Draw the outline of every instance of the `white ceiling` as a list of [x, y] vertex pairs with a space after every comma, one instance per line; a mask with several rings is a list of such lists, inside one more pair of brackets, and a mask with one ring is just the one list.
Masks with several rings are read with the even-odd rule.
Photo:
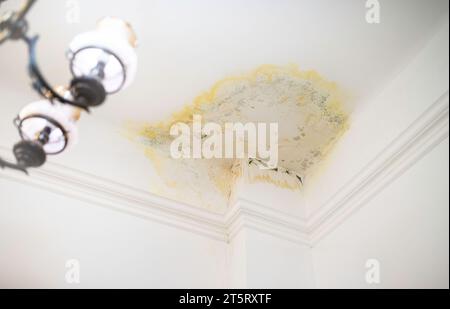
[[[264, 64], [286, 65], [295, 63], [303, 70], [313, 69], [328, 80], [336, 82], [349, 96], [346, 107], [362, 107], [411, 61], [444, 21], [448, 11], [448, 0], [381, 0], [381, 24], [368, 24], [365, 19], [365, 0], [240, 0], [193, 0], [189, 1], [137, 0], [120, 1], [102, 0], [91, 1], [83, 0], [73, 1], [39, 0], [30, 16], [31, 32], [41, 34], [41, 40], [38, 50], [40, 64], [49, 79], [55, 84], [66, 84], [70, 78], [65, 52], [71, 39], [78, 33], [92, 29], [99, 18], [108, 15], [122, 17], [132, 23], [140, 40], [138, 74], [134, 84], [124, 91], [109, 98], [107, 104], [94, 111], [95, 117], [84, 117], [80, 126], [82, 138], [79, 146], [61, 158], [51, 158], [56, 162], [138, 187], [155, 189], [156, 178], [144, 155], [118, 132], [129, 121], [159, 122], [188, 104], [218, 81], [229, 76], [245, 74]], [[31, 90], [26, 72], [26, 50], [23, 44], [11, 42], [0, 47], [0, 101], [4, 120], [0, 124], [1, 145], [12, 144], [18, 136], [6, 135], [14, 131], [9, 122], [21, 106], [37, 99], [37, 95]], [[74, 3], [80, 6], [80, 23], [67, 23], [67, 14], [71, 14]], [[20, 0], [8, 0], [8, 6], [18, 5]], [[121, 162], [128, 162], [122, 170], [116, 167]], [[102, 132], [100, 122], [109, 124]], [[2, 88], [10, 94], [2, 96]], [[110, 127], [117, 131], [111, 135]]]
[[[193, 0], [189, 1], [135, 0], [121, 1], [101, 0], [91, 1], [85, 0], [73, 1], [39, 0], [30, 17], [31, 29], [42, 36], [39, 48], [39, 59], [49, 79], [56, 83], [64, 83], [70, 78], [64, 53], [72, 37], [77, 33], [91, 29], [99, 17], [109, 15], [122, 17], [132, 23], [140, 39], [139, 56], [139, 70], [134, 86], [111, 98], [107, 104], [95, 112], [97, 116], [118, 124], [131, 120], [157, 121], [165, 118], [222, 78], [247, 72], [263, 64], [273, 64], [282, 65], [295, 63], [302, 69], [314, 69], [330, 80], [335, 81], [353, 97], [350, 105], [361, 104], [367, 97], [381, 89], [410, 59], [434, 30], [448, 11], [448, 0], [397, 0], [381, 1], [381, 25], [366, 24], [365, 17], [365, 0], [311, 0], [229, 0], [225, 1]], [[24, 47], [17, 43], [10, 43], [0, 48], [0, 80], [4, 86], [17, 87], [22, 84], [25, 92], [32, 92], [26, 85], [28, 81], [25, 71], [26, 60]], [[69, 24], [65, 18], [74, 2], [80, 5], [80, 23]], [[18, 4], [20, 0], [9, 0], [11, 6]]]

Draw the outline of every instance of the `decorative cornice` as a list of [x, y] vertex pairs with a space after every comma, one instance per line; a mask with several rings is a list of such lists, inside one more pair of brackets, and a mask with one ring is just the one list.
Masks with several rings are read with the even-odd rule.
[[225, 224], [227, 228], [228, 236], [230, 242], [237, 235], [242, 228], [249, 228], [257, 230], [273, 236], [278, 237], [301, 244], [309, 245], [309, 241], [306, 228], [306, 221], [272, 209], [266, 206], [262, 205], [243, 199], [238, 199], [234, 204], [227, 212], [225, 216]]
[[[0, 178], [2, 178], [37, 187], [50, 192], [67, 196], [96, 205], [104, 206], [128, 214], [151, 220], [225, 242], [231, 241], [240, 230], [246, 227], [301, 244], [314, 245], [372, 198], [380, 192], [449, 136], [449, 99], [447, 91], [408, 128], [398, 137], [324, 205], [307, 220], [303, 220], [250, 201], [240, 199], [225, 213], [218, 213], [177, 202], [131, 187], [53, 163], [49, 163], [42, 169], [32, 171], [32, 177], [28, 177], [15, 172], [0, 170]], [[5, 147], [0, 147], [0, 152], [7, 151]]]
[[48, 163], [45, 167], [38, 170], [33, 170], [30, 177], [11, 171], [0, 171], [0, 177], [39, 188], [53, 193], [60, 194], [97, 205], [107, 207], [128, 214], [155, 221], [223, 241], [227, 241], [225, 228], [223, 222], [223, 215], [206, 210], [170, 200], [142, 190], [137, 189], [118, 183], [53, 163]]
[[311, 244], [314, 245], [326, 235], [333, 230], [353, 213], [369, 201], [449, 136], [449, 95], [448, 90], [401, 134], [378, 155], [335, 195], [308, 219], [308, 233], [310, 237]]
[[[137, 189], [118, 183], [53, 163], [48, 163], [45, 167], [38, 170], [33, 170], [31, 177], [12, 171], [0, 171], [0, 178], [20, 183], [96, 205], [109, 208], [127, 214], [132, 215], [196, 233], [217, 240], [227, 242], [231, 241], [238, 231], [243, 227], [251, 227], [274, 236], [305, 244], [307, 243], [307, 237], [305, 233], [306, 222], [289, 216], [289, 215], [272, 210], [268, 207], [244, 200], [238, 200], [225, 214], [217, 213], [167, 199], [142, 190]], [[5, 147], [0, 147], [0, 152], [7, 151]]]

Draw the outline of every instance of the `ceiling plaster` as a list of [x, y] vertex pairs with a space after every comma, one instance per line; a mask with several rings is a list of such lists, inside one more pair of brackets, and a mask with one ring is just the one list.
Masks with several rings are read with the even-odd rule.
[[133, 140], [140, 144], [145, 154], [151, 161], [156, 171], [163, 181], [158, 193], [173, 198], [187, 202], [204, 205], [209, 208], [226, 205], [233, 189], [235, 180], [239, 175], [235, 167], [243, 161], [230, 159], [172, 159], [170, 152], [170, 146], [174, 139], [170, 134], [170, 128], [180, 122], [192, 125], [194, 115], [202, 115], [203, 123], [210, 122], [220, 124], [224, 129], [225, 123], [279, 123], [279, 168], [275, 171], [264, 171], [255, 166], [251, 170], [250, 180], [266, 182], [285, 188], [295, 190], [300, 189], [301, 180], [314, 172], [314, 167], [327, 156], [335, 143], [348, 127], [348, 117], [343, 104], [343, 96], [335, 83], [329, 82], [314, 71], [301, 71], [295, 65], [281, 66], [264, 65], [245, 75], [226, 78], [218, 82], [208, 91], [198, 96], [195, 100], [173, 115], [170, 119], [154, 124], [130, 123]]
[[[129, 0], [125, 6], [122, 1], [100, 0], [92, 1], [78, 0], [80, 16], [78, 22], [68, 22], [67, 15], [71, 12], [65, 1], [48, 0], [39, 2], [29, 16], [32, 33], [41, 34], [38, 52], [40, 66], [54, 85], [66, 83], [70, 78], [65, 52], [70, 41], [77, 34], [91, 29], [101, 16], [120, 16], [131, 22], [139, 37], [139, 70], [134, 84], [127, 90], [109, 98], [108, 103], [95, 111], [95, 117], [84, 117], [80, 129], [82, 133], [79, 147], [51, 160], [103, 177], [126, 183], [199, 206], [221, 207], [227, 203], [227, 193], [233, 180], [228, 172], [215, 181], [209, 181], [202, 170], [215, 175], [235, 162], [216, 162], [213, 169], [199, 161], [187, 168], [191, 173], [179, 173], [183, 169], [170, 160], [153, 160], [161, 148], [150, 146], [153, 139], [141, 133], [144, 128], [151, 128], [157, 121], [166, 119], [173, 111], [180, 110], [200, 91], [207, 89], [214, 81], [233, 74], [240, 74], [264, 63], [299, 63], [303, 70], [315, 69], [328, 79], [338, 81], [339, 87], [351, 95], [351, 99], [344, 98], [345, 106], [351, 108], [353, 123], [359, 118], [358, 113], [373, 104], [373, 98], [380, 93], [415, 56], [435, 31], [448, 11], [448, 1], [397, 0], [382, 2], [382, 22], [376, 26], [365, 21], [365, 1], [303, 0], [251, 0], [243, 2], [238, 0], [217, 1], [197, 0], [191, 1]], [[36, 94], [28, 87], [29, 79], [24, 69], [27, 65], [26, 50], [22, 44], [7, 43], [0, 50], [0, 90], [4, 117], [2, 135], [3, 146], [15, 142], [16, 136], [9, 136], [11, 118], [21, 106], [36, 99]], [[311, 183], [310, 175], [322, 174], [318, 170], [335, 142], [319, 144], [323, 152], [311, 162], [292, 162], [289, 145], [299, 132], [294, 128], [281, 128], [287, 132], [286, 150], [281, 149], [280, 164], [302, 175], [307, 183]], [[158, 176], [146, 165], [145, 156], [137, 157], [133, 145], [127, 146], [127, 141], [114, 142], [124, 121], [130, 121], [136, 128], [131, 136], [146, 154]], [[4, 8], [17, 7], [21, 0], [9, 0]], [[293, 152], [304, 151], [302, 159], [309, 158], [308, 147]], [[229, 117], [251, 117], [244, 109], [243, 115], [233, 114]], [[256, 176], [272, 182], [277, 176]], [[118, 164], [128, 158], [126, 168], [121, 169]], [[192, 175], [198, 175], [200, 184], [192, 181]], [[171, 168], [178, 177], [171, 182]], [[103, 130], [99, 122], [112, 125]], [[294, 127], [298, 121], [283, 121]], [[334, 131], [325, 131], [330, 140]], [[313, 139], [313, 129], [305, 138]], [[344, 125], [335, 140], [346, 130]], [[6, 99], [5, 93], [15, 93]], [[92, 151], [92, 145], [102, 151]], [[288, 111], [280, 109], [279, 116]], [[144, 120], [150, 124], [141, 125]]]

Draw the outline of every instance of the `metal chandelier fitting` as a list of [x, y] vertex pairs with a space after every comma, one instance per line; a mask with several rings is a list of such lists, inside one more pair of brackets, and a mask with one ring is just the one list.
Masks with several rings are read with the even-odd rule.
[[[137, 70], [136, 39], [135, 33], [129, 24], [117, 18], [107, 17], [100, 20], [95, 30], [78, 35], [70, 43], [67, 55], [71, 72], [73, 77], [68, 86], [55, 88], [46, 80], [37, 63], [36, 51], [38, 36], [27, 36], [29, 27], [26, 17], [30, 10], [37, 0], [26, 0], [20, 9], [0, 16], [0, 46], [8, 41], [22, 41], [28, 46], [28, 71], [34, 89], [44, 99], [25, 106], [19, 113], [14, 122], [22, 140], [13, 147], [13, 153], [16, 159], [14, 163], [5, 160], [0, 157], [0, 168], [10, 168], [28, 173], [28, 169], [40, 167], [45, 163], [48, 155], [56, 155], [61, 153], [76, 142], [78, 136], [76, 123], [80, 117], [82, 111], [89, 112], [90, 108], [97, 107], [104, 103], [108, 95], [116, 93], [130, 85], [134, 78]], [[0, 0], [1, 5], [5, 0]]]

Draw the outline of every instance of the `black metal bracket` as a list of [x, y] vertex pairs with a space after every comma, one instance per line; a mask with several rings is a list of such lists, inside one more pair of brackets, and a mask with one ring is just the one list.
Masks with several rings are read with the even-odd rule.
[[[69, 99], [64, 97], [56, 91], [44, 77], [37, 63], [36, 48], [39, 36], [27, 37], [28, 27], [26, 17], [30, 10], [37, 0], [24, 0], [21, 8], [15, 12], [10, 12], [0, 17], [0, 45], [9, 40], [23, 40], [26, 44], [28, 48], [28, 55], [29, 59], [28, 68], [29, 75], [32, 81], [33, 88], [43, 97], [53, 103], [56, 101], [63, 104], [68, 104], [89, 112], [89, 107], [97, 106], [103, 103], [106, 98], [106, 92], [101, 83], [97, 80], [93, 78], [74, 78], [71, 83], [70, 90], [74, 99]], [[8, 168], [28, 173], [27, 169], [31, 167], [40, 167], [46, 162], [46, 154], [42, 146], [39, 142], [23, 140], [15, 145], [13, 150], [17, 163], [12, 163], [5, 160], [0, 157], [0, 169]], [[5, 0], [0, 0], [0, 6]]]
[[46, 80], [41, 72], [37, 63], [36, 51], [36, 47], [39, 37], [35, 36], [30, 38], [23, 34], [22, 38], [28, 47], [29, 55], [29, 62], [28, 66], [30, 78], [32, 79], [32, 84], [34, 89], [43, 97], [51, 102], [57, 101], [63, 104], [68, 104], [79, 108], [89, 112], [89, 108], [92, 104], [85, 98], [81, 96], [77, 97], [77, 100], [73, 100], [67, 99], [60, 95]]
[[[68, 104], [82, 109], [89, 112], [89, 107], [93, 105], [83, 97], [78, 97], [73, 100], [65, 98], [56, 91], [45, 78], [38, 66], [36, 52], [36, 48], [39, 36], [35, 36], [31, 37], [27, 36], [28, 28], [26, 17], [31, 8], [37, 0], [25, 0], [21, 8], [16, 12], [11, 12], [0, 17], [0, 45], [9, 40], [23, 40], [28, 47], [28, 54], [29, 60], [28, 67], [29, 75], [32, 81], [32, 86], [38, 93], [40, 95], [51, 102], [57, 101], [63, 104]], [[7, 0], [0, 0], [0, 4], [5, 1]]]
[[11, 163], [4, 160], [0, 157], [0, 168], [4, 169], [7, 168], [17, 170], [23, 172], [28, 175], [28, 173], [27, 168], [23, 166], [18, 164], [19, 163]]
[[[23, 4], [17, 11], [13, 12], [9, 12], [0, 17], [0, 45], [5, 42], [9, 40], [15, 40], [20, 39], [23, 33], [26, 33], [28, 29], [28, 25], [26, 21], [26, 17], [30, 10], [37, 0], [24, 0]], [[5, 0], [0, 0], [0, 6]]]

